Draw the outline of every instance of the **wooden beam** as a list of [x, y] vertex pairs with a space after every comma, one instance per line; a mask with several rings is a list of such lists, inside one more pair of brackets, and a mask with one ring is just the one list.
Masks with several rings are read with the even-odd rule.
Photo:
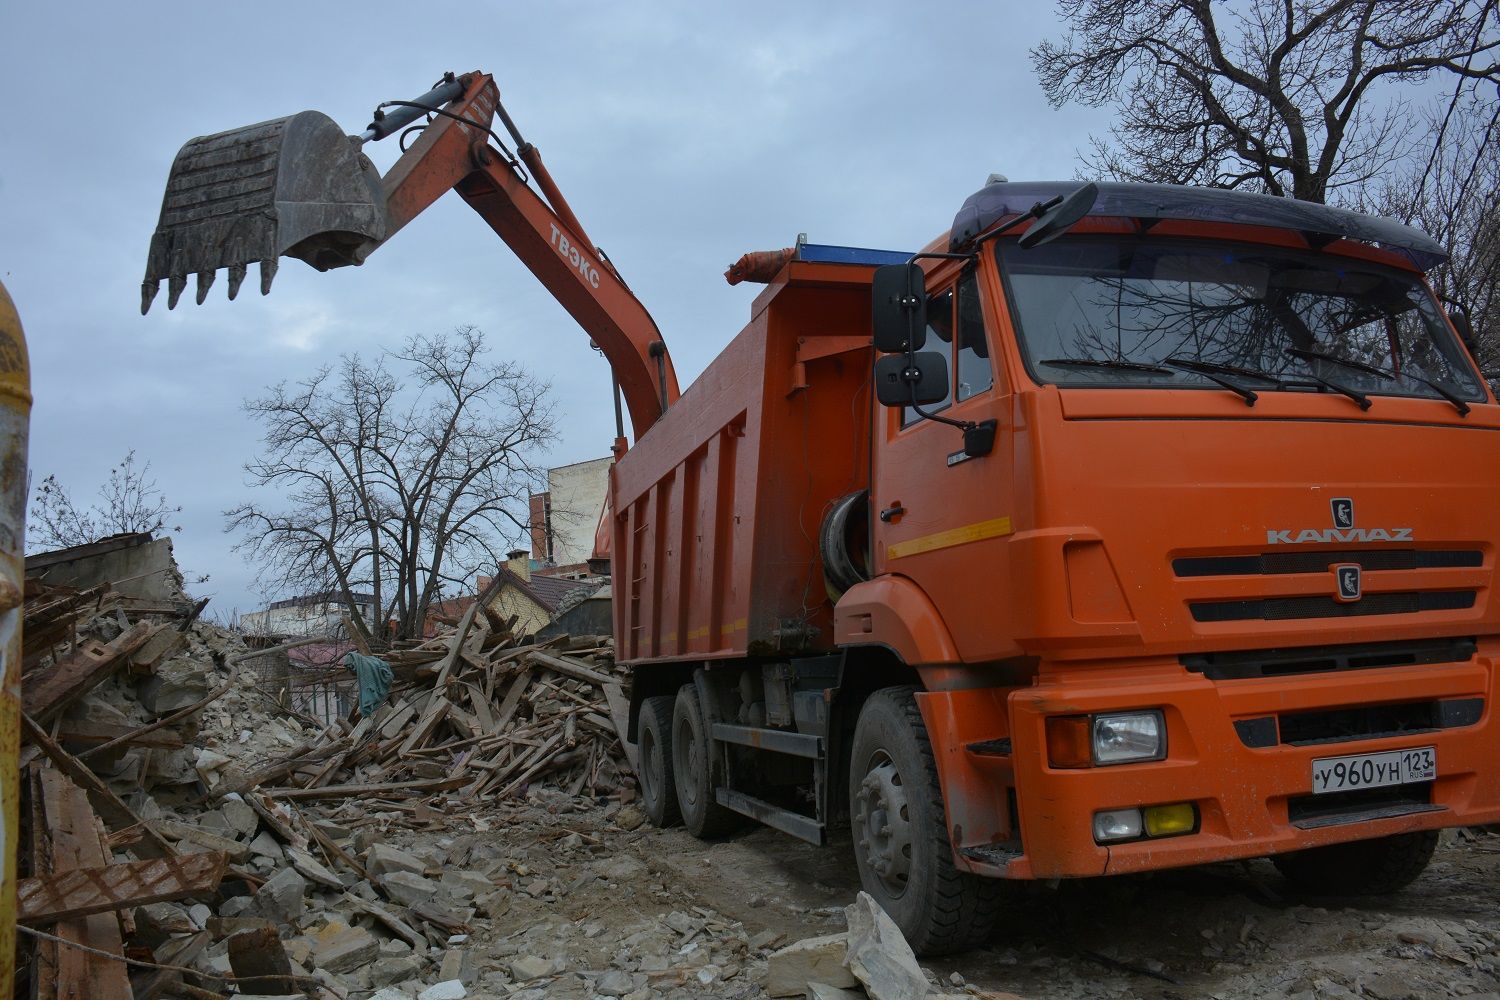
[[48, 722], [76, 699], [89, 691], [120, 666], [133, 653], [147, 642], [159, 627], [142, 622], [107, 644], [90, 641], [84, 642], [72, 653], [43, 670], [35, 672], [23, 680], [23, 705], [26, 712], [41, 722]]
[[399, 791], [440, 791], [459, 787], [467, 779], [459, 778], [435, 778], [422, 780], [376, 784], [351, 784], [309, 788], [283, 788], [263, 789], [262, 794], [268, 797], [303, 800], [346, 797], [366, 795], [379, 795]]

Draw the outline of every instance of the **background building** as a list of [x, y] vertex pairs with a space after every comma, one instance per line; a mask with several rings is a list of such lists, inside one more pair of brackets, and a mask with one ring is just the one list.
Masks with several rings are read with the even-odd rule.
[[[328, 593], [301, 596], [274, 602], [265, 609], [241, 614], [240, 621], [242, 629], [252, 635], [300, 636], [340, 636], [344, 634], [343, 618], [345, 613], [345, 606], [335, 593]], [[366, 623], [373, 625], [376, 613], [372, 595], [354, 594], [355, 600]]]
[[541, 565], [541, 572], [572, 567], [585, 571], [587, 561], [593, 552], [595, 536], [607, 497], [609, 469], [613, 458], [604, 457], [548, 470], [548, 491], [530, 497], [530, 522], [533, 556]]

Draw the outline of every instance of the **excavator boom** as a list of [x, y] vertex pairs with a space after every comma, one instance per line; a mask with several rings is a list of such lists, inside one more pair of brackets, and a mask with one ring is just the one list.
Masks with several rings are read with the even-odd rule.
[[[175, 307], [191, 275], [197, 275], [196, 299], [203, 303], [219, 268], [227, 268], [229, 297], [234, 299], [251, 263], [259, 264], [262, 294], [269, 292], [280, 256], [297, 258], [320, 270], [363, 263], [370, 254], [450, 189], [455, 190], [491, 227], [574, 318], [608, 360], [639, 438], [679, 395], [675, 373], [656, 324], [605, 255], [592, 244], [532, 145], [524, 141], [500, 103], [498, 89], [491, 76], [477, 72], [447, 77], [420, 99], [385, 104], [361, 135], [349, 136], [328, 116], [312, 110], [188, 142], [174, 160], [142, 287], [142, 313], [147, 312], [164, 278], [168, 285], [168, 308]], [[411, 146], [382, 178], [361, 147], [402, 130], [421, 130]], [[513, 157], [491, 127], [497, 114], [519, 149]]]

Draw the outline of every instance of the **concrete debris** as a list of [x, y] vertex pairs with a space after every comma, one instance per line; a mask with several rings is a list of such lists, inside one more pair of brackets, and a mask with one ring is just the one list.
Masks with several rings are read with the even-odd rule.
[[[193, 601], [157, 602], [149, 613], [100, 584], [89, 590], [27, 585], [23, 691], [46, 693], [52, 720], [22, 733], [27, 847], [19, 860], [24, 913], [54, 912], [48, 933], [107, 951], [194, 970], [151, 977], [99, 956], [43, 948], [23, 937], [23, 969], [58, 969], [44, 996], [305, 996], [318, 1000], [596, 1000], [758, 1000], [766, 996], [827, 1000], [1178, 997], [1406, 1000], [1495, 996], [1500, 985], [1500, 835], [1480, 829], [1449, 834], [1428, 874], [1385, 913], [1378, 899], [1325, 907], [1294, 899], [1266, 861], [1046, 888], [1014, 885], [1018, 919], [984, 948], [919, 966], [885, 914], [858, 890], [841, 857], [762, 829], [707, 843], [645, 822], [619, 734], [628, 672], [615, 668], [607, 638], [563, 635], [539, 645], [481, 613], [428, 641], [383, 654], [397, 678], [390, 699], [369, 718], [318, 718], [295, 709], [260, 666], [281, 656], [247, 647], [244, 637], [189, 617]], [[139, 653], [106, 664], [98, 651], [145, 625]], [[220, 858], [224, 872], [214, 891], [198, 892], [211, 878]]]
[[842, 933], [800, 940], [769, 955], [768, 976], [765, 987], [767, 995], [773, 997], [793, 997], [803, 995], [810, 982], [817, 982], [840, 988], [858, 986], [859, 981], [847, 965], [847, 935]]
[[928, 982], [909, 945], [893, 921], [869, 894], [861, 891], [854, 902], [845, 911], [848, 928], [846, 966], [861, 983], [872, 1000], [922, 1000], [929, 991]]

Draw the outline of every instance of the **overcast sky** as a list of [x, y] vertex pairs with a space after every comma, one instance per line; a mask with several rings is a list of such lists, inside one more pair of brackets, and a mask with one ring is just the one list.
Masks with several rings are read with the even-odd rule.
[[[226, 302], [222, 276], [204, 307], [194, 306], [192, 282], [175, 312], [166, 311], [164, 290], [148, 318], [139, 316], [139, 285], [170, 162], [186, 139], [312, 108], [359, 132], [378, 101], [416, 97], [445, 71], [489, 70], [522, 133], [537, 145], [580, 218], [656, 317], [685, 386], [745, 323], [757, 285], [726, 286], [721, 272], [745, 251], [789, 246], [802, 231], [811, 241], [912, 250], [948, 227], [959, 204], [995, 170], [1017, 180], [1072, 176], [1076, 149], [1109, 124], [1102, 111], [1048, 108], [1029, 66], [1028, 48], [1060, 32], [1051, 3], [592, 3], [447, 6], [375, 3], [156, 4], [8, 4], [0, 18], [0, 89], [10, 109], [0, 166], [0, 272], [21, 313], [30, 344], [35, 396], [30, 463], [35, 480], [52, 473], [84, 501], [130, 448], [150, 464], [162, 491], [184, 509], [175, 543], [183, 566], [213, 578], [196, 589], [221, 616], [258, 605], [253, 572], [232, 551], [221, 513], [248, 496], [241, 465], [257, 450], [257, 432], [240, 403], [280, 379], [299, 379], [344, 353], [398, 345], [407, 335], [477, 324], [498, 351], [552, 382], [559, 404], [561, 437], [546, 464], [561, 465], [606, 454], [613, 434], [608, 371], [581, 331], [459, 198], [446, 196], [362, 266], [321, 274], [285, 259], [270, 297], [259, 297], [254, 270], [236, 302]], [[398, 154], [391, 139], [366, 149], [383, 170]]]

